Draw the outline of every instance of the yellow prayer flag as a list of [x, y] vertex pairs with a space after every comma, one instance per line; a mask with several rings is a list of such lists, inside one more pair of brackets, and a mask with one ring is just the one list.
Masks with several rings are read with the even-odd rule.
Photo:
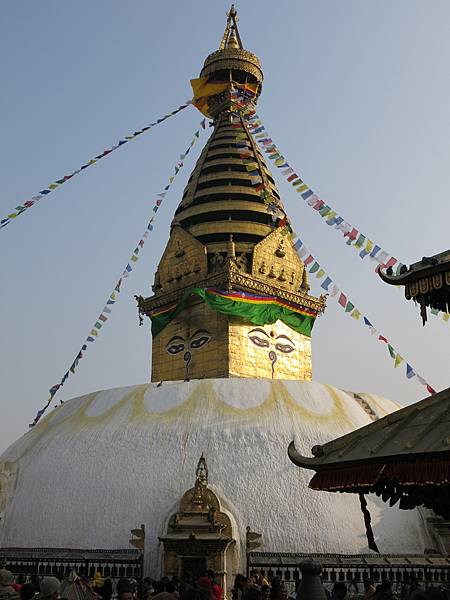
[[49, 185], [48, 188], [53, 190], [54, 189], [55, 189], [59, 186], [57, 185], [59, 184], [53, 183]]
[[399, 366], [404, 359], [398, 354], [397, 354], [395, 358], [394, 366], [395, 368]]
[[193, 92], [193, 97], [192, 102], [197, 109], [203, 114], [208, 117], [210, 117], [207, 99], [209, 97], [220, 93], [231, 86], [231, 82], [209, 82], [209, 77], [201, 77], [199, 78], [190, 80], [191, 85]]
[[303, 184], [295, 189], [299, 193], [306, 191], [310, 187], [306, 184]]
[[366, 243], [365, 250], [368, 252], [370, 252], [373, 248], [374, 243], [370, 240], [368, 239]]
[[448, 322], [446, 321], [448, 321], [450, 317], [450, 313], [444, 313], [442, 317], [444, 321]]
[[355, 308], [352, 312], [350, 316], [356, 319], [357, 320], [361, 317], [361, 313]]
[[325, 276], [325, 271], [323, 269], [319, 269], [317, 273], [316, 274], [316, 278], [321, 278], [324, 274]]
[[134, 255], [131, 256], [131, 261], [136, 262], [138, 261], [138, 256]]

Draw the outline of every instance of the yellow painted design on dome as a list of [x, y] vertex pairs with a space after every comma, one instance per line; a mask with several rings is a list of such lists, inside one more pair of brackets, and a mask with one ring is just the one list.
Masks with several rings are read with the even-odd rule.
[[[295, 417], [314, 422], [322, 422], [327, 421], [344, 423], [350, 426], [354, 425], [346, 415], [342, 400], [333, 388], [326, 386], [332, 400], [332, 409], [322, 414], [304, 407], [295, 400], [281, 380], [267, 381], [269, 388], [267, 395], [255, 406], [242, 407], [234, 406], [226, 402], [214, 382], [210, 380], [204, 380], [198, 382], [187, 398], [177, 405], [164, 412], [154, 412], [145, 408], [143, 395], [139, 393], [139, 398], [134, 399], [133, 420], [149, 419], [161, 422], [169, 422], [177, 420], [182, 421], [185, 428], [198, 427], [199, 422], [209, 427], [213, 422], [216, 427], [239, 423], [240, 426], [258, 426], [258, 420], [266, 418], [272, 420], [275, 413], [290, 413]], [[217, 420], [220, 415], [223, 421]], [[245, 387], [241, 392], [245, 394]], [[207, 418], [213, 416], [212, 421]]]
[[4, 512], [8, 504], [14, 493], [17, 481], [18, 469], [17, 462], [0, 461], [0, 515]]

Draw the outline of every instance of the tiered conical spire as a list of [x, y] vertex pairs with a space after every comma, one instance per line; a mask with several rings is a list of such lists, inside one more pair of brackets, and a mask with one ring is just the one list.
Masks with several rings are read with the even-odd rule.
[[[224, 111], [215, 121], [214, 130], [199, 159], [184, 191], [182, 200], [175, 214], [175, 221], [208, 248], [208, 252], [223, 251], [231, 233], [239, 251], [248, 251], [276, 228], [278, 222], [285, 217], [278, 190], [265, 162], [263, 155], [246, 129], [241, 118], [231, 117], [229, 111]], [[270, 214], [254, 181], [259, 181], [268, 193], [270, 202], [278, 209]], [[257, 164], [257, 169], [249, 173], [247, 166]]]

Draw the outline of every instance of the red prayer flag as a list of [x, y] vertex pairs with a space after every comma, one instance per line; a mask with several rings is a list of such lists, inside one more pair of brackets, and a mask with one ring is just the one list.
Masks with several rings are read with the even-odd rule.
[[338, 302], [341, 306], [345, 308], [345, 307], [347, 303], [347, 299], [346, 297], [342, 292], [339, 297]]
[[435, 394], [436, 392], [428, 383], [426, 386], [427, 391], [431, 394]]
[[290, 175], [287, 179], [288, 182], [294, 181], [293, 180], [298, 178], [298, 175], [294, 173], [295, 174]]
[[384, 341], [382, 342], [388, 343], [388, 341], [384, 336], [380, 335], [379, 334], [378, 340], [380, 341]]
[[392, 267], [397, 263], [397, 259], [393, 257], [392, 257], [382, 266], [387, 269], [387, 268]]

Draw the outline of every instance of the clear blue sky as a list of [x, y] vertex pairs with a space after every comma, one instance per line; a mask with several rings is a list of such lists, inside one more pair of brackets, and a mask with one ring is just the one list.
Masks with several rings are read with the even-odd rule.
[[[259, 111], [274, 140], [303, 178], [345, 217], [405, 263], [449, 248], [450, 195], [450, 36], [450, 3], [446, 0], [315, 1], [244, 1], [237, 3], [243, 44], [260, 57], [266, 77]], [[216, 48], [224, 29], [227, 2], [80, 0], [15, 1], [3, 4], [0, 28], [1, 216], [54, 180], [67, 174], [130, 132], [145, 125], [190, 97], [189, 79], [198, 75], [205, 56]], [[22, 433], [46, 399], [50, 385], [58, 382], [77, 353], [145, 227], [155, 193], [161, 191], [202, 116], [191, 108], [111, 155], [52, 194], [0, 232], [2, 334], [0, 339], [1, 371], [0, 451]], [[433, 317], [423, 329], [417, 307], [404, 300], [402, 292], [381, 283], [370, 266], [361, 260], [275, 173], [289, 216], [305, 242], [351, 299], [438, 390], [449, 385], [450, 325]], [[149, 294], [153, 274], [168, 237], [168, 226], [205, 135], [158, 214], [155, 230], [108, 323], [56, 400], [65, 399], [98, 389], [146, 382], [150, 371], [150, 336], [148, 322], [139, 329], [133, 294]], [[352, 320], [331, 299], [325, 315], [317, 322], [313, 337], [314, 378], [343, 388], [378, 393], [407, 404], [426, 395], [417, 380], [407, 381], [402, 368], [394, 370], [385, 346], [375, 341], [361, 323]]]

